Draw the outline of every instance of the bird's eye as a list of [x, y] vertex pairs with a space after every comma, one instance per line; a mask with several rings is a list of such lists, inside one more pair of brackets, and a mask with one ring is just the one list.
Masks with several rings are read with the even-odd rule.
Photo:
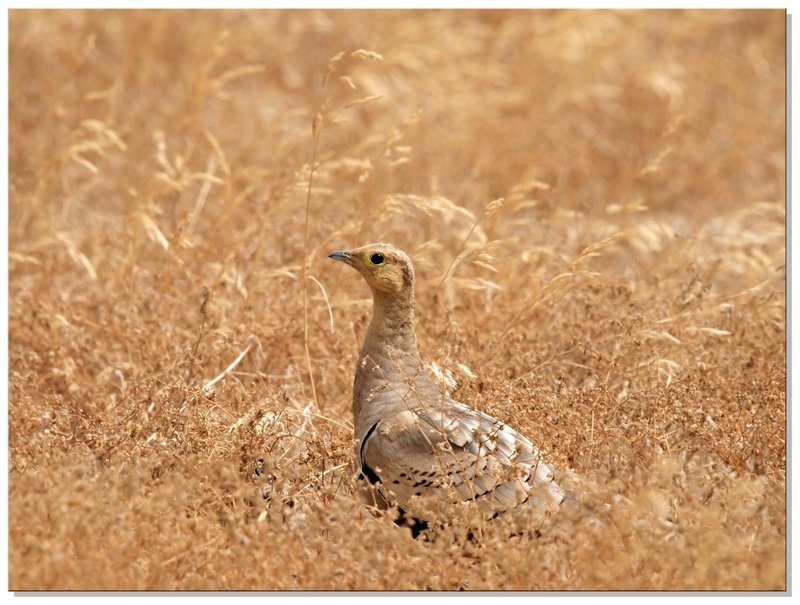
[[373, 253], [368, 257], [369, 263], [373, 266], [379, 266], [385, 264], [385, 258], [383, 254], [377, 253]]

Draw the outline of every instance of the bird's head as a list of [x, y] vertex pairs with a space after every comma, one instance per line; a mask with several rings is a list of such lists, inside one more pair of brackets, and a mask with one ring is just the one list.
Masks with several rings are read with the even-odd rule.
[[386, 295], [396, 295], [413, 289], [414, 277], [413, 267], [410, 259], [404, 252], [387, 244], [370, 244], [356, 248], [332, 252], [330, 258], [344, 262], [359, 271], [374, 292]]

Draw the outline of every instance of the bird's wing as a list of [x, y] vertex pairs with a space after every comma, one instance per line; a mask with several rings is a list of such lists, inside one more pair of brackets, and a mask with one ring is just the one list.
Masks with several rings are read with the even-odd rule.
[[379, 483], [381, 494], [391, 503], [406, 509], [413, 498], [433, 495], [446, 502], [475, 500], [489, 517], [528, 502], [542, 509], [559, 504], [563, 498], [562, 491], [553, 479], [552, 468], [539, 459], [538, 452], [530, 441], [500, 421], [448, 399], [443, 399], [433, 408], [402, 411], [385, 418], [371, 427], [359, 446], [362, 471], [374, 483]]

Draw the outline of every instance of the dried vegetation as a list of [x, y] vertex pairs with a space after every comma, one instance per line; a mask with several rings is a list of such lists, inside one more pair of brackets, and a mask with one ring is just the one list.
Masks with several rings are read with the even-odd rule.
[[[11, 11], [10, 15], [9, 262], [9, 583], [12, 590], [262, 589], [781, 590], [786, 588], [785, 149], [784, 11], [557, 12], [141, 11]], [[408, 251], [418, 272], [418, 332], [423, 356], [459, 398], [514, 425], [541, 445], [555, 465], [581, 476], [583, 510], [569, 516], [570, 531], [509, 539], [505, 520], [487, 525], [476, 542], [457, 525], [424, 542], [358, 503], [351, 474], [352, 430], [349, 397], [355, 359], [370, 313], [369, 293], [357, 275], [326, 259], [328, 251], [375, 241], [388, 241]]]

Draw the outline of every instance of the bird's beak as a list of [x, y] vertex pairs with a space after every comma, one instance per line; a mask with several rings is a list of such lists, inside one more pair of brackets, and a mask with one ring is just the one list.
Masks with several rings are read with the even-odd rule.
[[352, 255], [345, 251], [335, 251], [329, 254], [329, 258], [330, 258], [344, 262], [349, 265], [352, 265], [353, 261]]

